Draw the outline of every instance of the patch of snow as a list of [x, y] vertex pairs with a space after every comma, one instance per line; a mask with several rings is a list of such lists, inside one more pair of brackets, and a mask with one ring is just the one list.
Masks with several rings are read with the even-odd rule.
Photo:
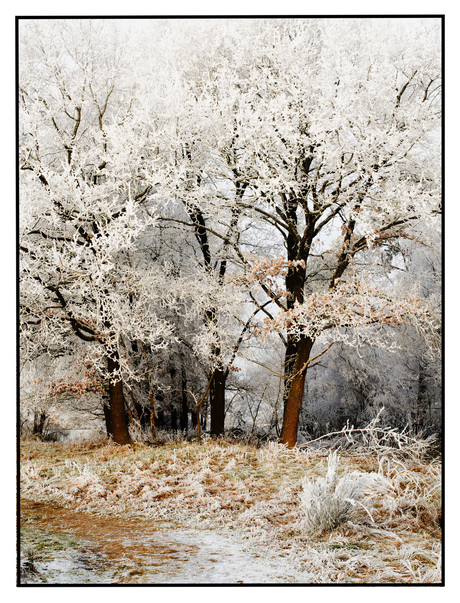
[[196, 552], [185, 559], [181, 558], [175, 567], [168, 565], [157, 569], [154, 577], [156, 583], [198, 583], [213, 584], [246, 583], [279, 583], [308, 582], [308, 577], [293, 571], [292, 564], [288, 558], [277, 555], [270, 551], [245, 543], [240, 534], [220, 534], [214, 531], [188, 530], [189, 531], [173, 532], [164, 534], [167, 544], [185, 544], [197, 546]]

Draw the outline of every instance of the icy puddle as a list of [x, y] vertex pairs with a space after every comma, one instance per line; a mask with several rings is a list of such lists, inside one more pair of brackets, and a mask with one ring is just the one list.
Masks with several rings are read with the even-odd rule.
[[308, 581], [294, 574], [287, 559], [270, 555], [264, 550], [248, 545], [235, 535], [223, 534], [210, 530], [177, 530], [169, 528], [157, 527], [147, 520], [136, 521], [102, 517], [73, 512], [53, 505], [23, 500], [21, 504], [21, 535], [22, 571], [21, 584], [118, 584], [125, 583], [164, 584], [287, 583]]

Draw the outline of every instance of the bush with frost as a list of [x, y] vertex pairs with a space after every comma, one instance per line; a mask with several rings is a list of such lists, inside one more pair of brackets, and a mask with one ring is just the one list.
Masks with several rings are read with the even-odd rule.
[[359, 509], [364, 509], [372, 520], [370, 512], [373, 497], [380, 489], [384, 481], [382, 477], [374, 473], [365, 474], [355, 471], [338, 478], [338, 465], [337, 454], [334, 452], [329, 454], [328, 461], [328, 469], [325, 477], [320, 477], [315, 481], [304, 478], [302, 482], [302, 491], [300, 496], [301, 504], [304, 514], [303, 524], [307, 531], [317, 533], [331, 531], [347, 521], [353, 519]]

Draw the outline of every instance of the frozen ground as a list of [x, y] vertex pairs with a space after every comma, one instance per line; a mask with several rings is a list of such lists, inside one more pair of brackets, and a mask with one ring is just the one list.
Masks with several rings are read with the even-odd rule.
[[308, 576], [295, 572], [287, 557], [276, 555], [243, 539], [239, 531], [157, 529], [147, 522], [136, 523], [115, 519], [109, 520], [85, 515], [57, 509], [50, 505], [35, 503], [24, 507], [22, 537], [23, 563], [31, 558], [35, 571], [23, 576], [22, 583], [74, 584], [103, 583], [162, 583], [185, 584], [274, 583], [308, 582]]
[[319, 486], [329, 472], [329, 452], [289, 450], [273, 444], [259, 449], [222, 440], [200, 444], [173, 442], [155, 446], [116, 447], [108, 444], [62, 444], [31, 441], [21, 441], [21, 489], [23, 548], [25, 554], [30, 539], [31, 560], [41, 572], [29, 579], [46, 579], [53, 583], [75, 582], [166, 583], [331, 583], [438, 583], [441, 579], [441, 464], [438, 458], [424, 460], [418, 450], [401, 453], [399, 448], [385, 449], [385, 458], [374, 452], [342, 454], [337, 464], [337, 484], [328, 486], [340, 499], [341, 483], [354, 484], [358, 475], [370, 477], [376, 472], [383, 484], [372, 483], [347, 520], [318, 534], [306, 526], [307, 512], [303, 507], [306, 479], [316, 492], [313, 516], [326, 517], [335, 507]]

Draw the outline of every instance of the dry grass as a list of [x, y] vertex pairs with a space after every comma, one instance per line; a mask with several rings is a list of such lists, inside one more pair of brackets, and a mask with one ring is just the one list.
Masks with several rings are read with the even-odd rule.
[[316, 480], [327, 475], [328, 454], [318, 450], [290, 450], [273, 443], [258, 449], [224, 440], [207, 440], [200, 445], [188, 442], [169, 442], [155, 447], [139, 444], [121, 447], [104, 442], [75, 445], [29, 441], [21, 442], [21, 496], [31, 500], [57, 503], [77, 511], [106, 516], [162, 521], [179, 526], [199, 526], [221, 530], [242, 529], [246, 537], [289, 558], [308, 583], [368, 583], [439, 582], [441, 578], [440, 514], [441, 510], [441, 465], [439, 460], [426, 461], [414, 456], [405, 460], [389, 455], [382, 457], [376, 455], [342, 456], [338, 457], [338, 477], [354, 472], [379, 474], [386, 486], [373, 495], [372, 520], [365, 508], [357, 508], [352, 518], [332, 531], [317, 536], [307, 532], [301, 503], [302, 479]]

